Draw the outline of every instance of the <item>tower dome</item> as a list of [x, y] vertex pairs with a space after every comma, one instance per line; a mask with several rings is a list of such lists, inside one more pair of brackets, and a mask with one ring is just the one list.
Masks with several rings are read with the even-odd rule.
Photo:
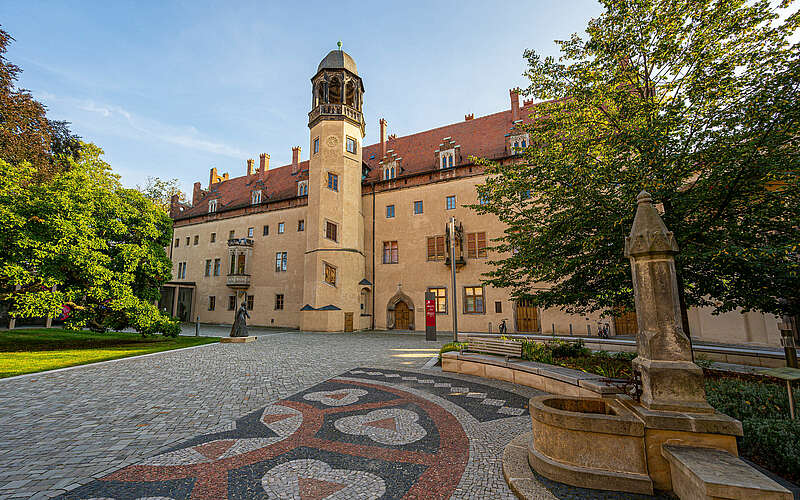
[[356, 75], [358, 75], [356, 64], [352, 57], [341, 49], [335, 49], [328, 53], [326, 57], [319, 64], [317, 72], [321, 71], [324, 69], [333, 70], [344, 69]]

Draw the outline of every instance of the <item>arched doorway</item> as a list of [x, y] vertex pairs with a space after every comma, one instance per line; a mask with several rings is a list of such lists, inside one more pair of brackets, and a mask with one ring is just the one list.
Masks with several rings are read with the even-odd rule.
[[411, 322], [411, 317], [410, 310], [407, 304], [401, 301], [396, 305], [394, 314], [395, 318], [395, 324], [394, 328], [404, 330], [409, 329]]
[[394, 296], [390, 299], [387, 305], [387, 328], [393, 329], [415, 330], [415, 309], [414, 304], [410, 297], [401, 291], [400, 286], [398, 286], [398, 290]]

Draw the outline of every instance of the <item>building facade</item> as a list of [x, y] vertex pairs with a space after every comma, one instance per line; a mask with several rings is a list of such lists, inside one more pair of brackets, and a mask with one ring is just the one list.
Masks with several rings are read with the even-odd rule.
[[[507, 290], [481, 285], [481, 274], [487, 271], [491, 240], [502, 235], [504, 229], [492, 215], [479, 215], [465, 205], [479, 203], [475, 186], [486, 179], [482, 167], [470, 161], [473, 156], [502, 162], [514, 162], [530, 138], [516, 126], [528, 122], [533, 102], [520, 102], [517, 91], [510, 90], [510, 109], [482, 117], [465, 116], [465, 121], [402, 137], [387, 134], [387, 121], [380, 119], [380, 143], [363, 145], [365, 126], [362, 111], [364, 86], [352, 57], [338, 49], [324, 57], [313, 79], [309, 127], [308, 160], [301, 161], [301, 147], [294, 147], [292, 164], [270, 169], [268, 153], [260, 154], [259, 164], [247, 159], [245, 175], [233, 178], [212, 168], [206, 188], [195, 182], [190, 205], [173, 200], [174, 237], [169, 251], [173, 264], [173, 279], [164, 286], [160, 307], [185, 321], [231, 323], [237, 304], [246, 302], [253, 324], [316, 331], [347, 331], [363, 329], [422, 330], [425, 324], [424, 297], [427, 290], [436, 295], [437, 326], [440, 331], [451, 330], [454, 311], [458, 316], [459, 331], [496, 332], [504, 319], [510, 332], [536, 332], [595, 336], [599, 324], [609, 324], [612, 335], [635, 333], [635, 315], [604, 319], [596, 315], [570, 315], [557, 310], [540, 310], [530, 304], [512, 302]], [[734, 312], [715, 316], [703, 309], [691, 309], [690, 322], [693, 336], [702, 340], [759, 345], [781, 345], [775, 316]], [[447, 223], [454, 216], [460, 229], [455, 245], [458, 289], [452, 291]]]

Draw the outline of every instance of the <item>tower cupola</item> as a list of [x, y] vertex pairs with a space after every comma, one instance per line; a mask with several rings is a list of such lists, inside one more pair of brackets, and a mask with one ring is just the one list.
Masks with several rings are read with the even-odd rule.
[[338, 48], [332, 51], [320, 62], [317, 72], [311, 80], [312, 84], [312, 108], [309, 114], [309, 129], [322, 120], [347, 120], [360, 127], [363, 135], [365, 126], [362, 111], [364, 88], [363, 83], [357, 72], [356, 64], [352, 57], [341, 49], [341, 42], [338, 42]]

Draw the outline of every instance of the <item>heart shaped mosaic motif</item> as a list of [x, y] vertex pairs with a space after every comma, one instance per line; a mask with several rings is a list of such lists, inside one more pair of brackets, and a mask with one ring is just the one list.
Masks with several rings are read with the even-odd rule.
[[142, 462], [145, 465], [159, 466], [182, 465], [189, 465], [201, 463], [208, 463], [242, 454], [274, 444], [287, 438], [299, 429], [303, 421], [302, 413], [296, 409], [280, 405], [270, 405], [264, 408], [259, 421], [275, 434], [268, 437], [234, 437], [235, 431], [226, 432], [218, 434], [212, 437], [231, 436], [212, 440], [155, 456]]
[[386, 484], [379, 476], [359, 470], [335, 469], [323, 461], [310, 459], [300, 459], [291, 461], [274, 467], [266, 472], [262, 479], [262, 486], [269, 499], [294, 500], [344, 500], [356, 498], [374, 500], [384, 495], [386, 491]]
[[361, 389], [342, 389], [340, 390], [317, 392], [310, 393], [303, 396], [304, 400], [319, 402], [325, 405], [337, 407], [349, 405], [358, 401], [360, 397], [365, 396], [368, 392]]
[[427, 435], [426, 430], [416, 422], [419, 418], [418, 414], [412, 411], [400, 408], [390, 408], [386, 409], [377, 409], [363, 415], [357, 415], [341, 418], [334, 423], [335, 428], [341, 432], [353, 435], [361, 435], [366, 436], [378, 443], [389, 445], [405, 445], [419, 440]]

